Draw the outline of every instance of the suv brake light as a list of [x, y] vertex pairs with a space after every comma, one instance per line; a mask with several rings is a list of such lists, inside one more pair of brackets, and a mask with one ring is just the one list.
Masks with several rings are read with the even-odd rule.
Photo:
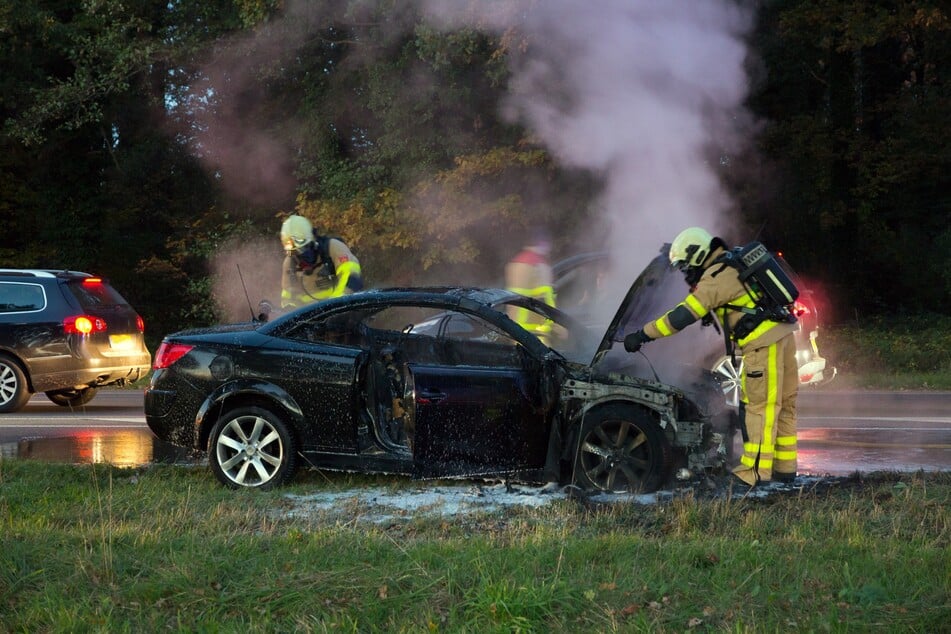
[[136, 316], [136, 324], [137, 328], [140, 332], [144, 332], [145, 327], [144, 322], [144, 321], [141, 316], [137, 315]]
[[107, 324], [102, 318], [86, 315], [78, 315], [65, 318], [63, 322], [64, 330], [67, 334], [79, 334], [84, 335], [92, 333], [98, 333], [107, 331]]
[[194, 346], [185, 344], [170, 344], [163, 341], [156, 352], [152, 368], [156, 370], [166, 368], [172, 365], [194, 348]]

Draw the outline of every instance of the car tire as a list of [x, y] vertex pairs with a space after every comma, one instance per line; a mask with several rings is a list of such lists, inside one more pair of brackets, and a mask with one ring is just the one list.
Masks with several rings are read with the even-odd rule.
[[214, 425], [209, 437], [208, 452], [211, 469], [220, 482], [230, 488], [251, 488], [268, 489], [285, 484], [293, 477], [297, 466], [297, 452], [296, 441], [289, 428], [277, 415], [266, 409], [252, 406], [239, 408], [225, 412]]
[[0, 413], [10, 413], [18, 411], [24, 407], [29, 400], [31, 396], [26, 376], [18, 363], [8, 356], [0, 355]]
[[48, 399], [55, 404], [65, 407], [76, 407], [84, 405], [91, 401], [97, 395], [98, 389], [94, 387], [87, 387], [80, 389], [69, 389], [50, 391], [44, 392]]
[[629, 405], [609, 405], [586, 415], [581, 431], [575, 462], [575, 484], [585, 489], [610, 492], [647, 493], [656, 491], [665, 481], [672, 462], [669, 441], [657, 422], [645, 410]]

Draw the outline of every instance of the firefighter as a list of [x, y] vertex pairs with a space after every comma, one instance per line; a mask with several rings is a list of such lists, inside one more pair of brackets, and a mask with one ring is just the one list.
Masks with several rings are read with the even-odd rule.
[[[555, 308], [555, 297], [552, 270], [548, 260], [551, 247], [550, 239], [545, 231], [537, 230], [532, 233], [530, 241], [505, 267], [505, 282], [507, 290], [541, 301]], [[536, 313], [525, 308], [509, 307], [508, 315], [521, 326], [544, 340], [551, 332], [552, 324]]]
[[681, 232], [670, 245], [669, 258], [672, 266], [684, 272], [690, 291], [682, 303], [625, 338], [624, 345], [629, 352], [637, 352], [644, 343], [673, 334], [713, 312], [731, 335], [731, 343], [744, 357], [744, 370], [741, 379], [742, 398], [740, 420], [744, 443], [740, 462], [732, 471], [747, 486], [771, 480], [790, 482], [795, 478], [797, 465], [796, 422], [796, 401], [798, 390], [798, 371], [795, 353], [795, 323], [776, 321], [751, 314], [758, 298], [740, 282], [738, 269], [715, 261], [727, 250], [724, 241], [701, 228], [691, 227]]
[[291, 215], [282, 224], [280, 237], [285, 250], [285, 256], [282, 268], [281, 308], [292, 308], [316, 301], [353, 293], [364, 288], [359, 261], [341, 239], [318, 234], [308, 219], [299, 215]]

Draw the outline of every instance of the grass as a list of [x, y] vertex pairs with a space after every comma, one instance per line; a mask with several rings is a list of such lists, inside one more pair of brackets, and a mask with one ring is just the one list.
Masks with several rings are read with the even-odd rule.
[[885, 389], [916, 389], [951, 390], [951, 316], [934, 314], [930, 315], [895, 315], [889, 318], [870, 318], [861, 322], [841, 324], [822, 328], [819, 338], [820, 351], [839, 371], [839, 377], [829, 384], [829, 388], [850, 387]]
[[758, 499], [700, 499], [688, 496], [655, 505], [593, 505], [565, 499], [540, 508], [520, 507], [496, 513], [446, 517], [412, 516], [380, 524], [364, 521], [356, 511], [288, 517], [288, 495], [352, 487], [405, 486], [407, 481], [304, 472], [291, 487], [274, 492], [230, 491], [220, 487], [207, 470], [163, 465], [140, 469], [0, 461], [0, 631], [374, 632], [499, 632], [566, 631], [681, 632], [872, 631], [936, 632], [951, 621], [951, 474], [889, 474], [825, 481], [822, 487]]

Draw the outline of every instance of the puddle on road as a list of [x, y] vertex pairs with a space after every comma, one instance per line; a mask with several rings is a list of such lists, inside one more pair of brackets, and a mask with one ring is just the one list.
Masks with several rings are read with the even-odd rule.
[[192, 463], [188, 451], [160, 441], [148, 430], [99, 430], [89, 429], [68, 436], [25, 439], [0, 445], [0, 458], [12, 458], [29, 459], [60, 463], [81, 464], [105, 463], [121, 467], [136, 467], [156, 463]]
[[[879, 430], [862, 431], [853, 438], [848, 433], [832, 430], [799, 430], [799, 473], [815, 475], [846, 475], [856, 472], [890, 471], [941, 470], [951, 468], [951, 430], [941, 429], [912, 438], [904, 437], [899, 439]], [[155, 463], [178, 464], [197, 464], [193, 452], [161, 442], [147, 429], [85, 429], [66, 436], [33, 438], [0, 444], [0, 458], [16, 458], [75, 464], [106, 463], [121, 467], [137, 467]]]

